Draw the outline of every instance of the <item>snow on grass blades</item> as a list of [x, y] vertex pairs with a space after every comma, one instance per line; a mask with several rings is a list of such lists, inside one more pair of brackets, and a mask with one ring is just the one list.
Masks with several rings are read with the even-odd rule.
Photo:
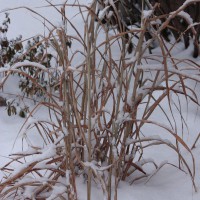
[[[0, 73], [4, 75], [1, 87], [5, 85], [11, 75], [23, 76], [32, 87], [42, 91], [43, 98], [29, 96], [36, 104], [28, 111], [23, 125], [18, 134], [18, 138], [22, 138], [23, 150], [19, 152], [15, 152], [10, 155], [10, 161], [1, 168], [4, 175], [0, 185], [1, 199], [53, 199], [57, 198], [64, 199], [78, 199], [79, 195], [76, 182], [78, 176], [83, 178], [83, 184], [87, 184], [87, 200], [92, 199], [91, 194], [94, 187], [100, 187], [105, 200], [110, 200], [112, 195], [117, 200], [118, 187], [121, 180], [135, 185], [139, 179], [145, 183], [150, 182], [154, 176], [158, 176], [161, 168], [177, 167], [181, 172], [187, 172], [195, 191], [195, 160], [192, 152], [184, 139], [187, 129], [186, 116], [181, 107], [183, 103], [189, 108], [190, 104], [199, 106], [197, 93], [194, 86], [200, 82], [198, 76], [199, 64], [191, 56], [187, 59], [180, 57], [179, 52], [172, 53], [177, 43], [171, 45], [165, 42], [155, 30], [154, 37], [159, 46], [150, 54], [146, 51], [147, 47], [144, 41], [146, 27], [154, 20], [154, 16], [146, 13], [145, 19], [142, 18], [141, 28], [133, 27], [130, 31], [138, 36], [132, 41], [135, 45], [132, 54], [127, 54], [124, 32], [120, 33], [112, 31], [96, 22], [96, 1], [92, 1], [91, 6], [81, 5], [76, 2], [74, 4], [52, 5], [50, 1], [48, 5], [54, 8], [62, 15], [62, 23], [50, 29], [49, 34], [37, 43], [47, 43], [54, 60], [48, 66], [36, 60], [23, 60], [0, 68]], [[175, 162], [169, 158], [158, 163], [154, 154], [148, 158], [148, 152], [152, 150], [156, 151], [159, 145], [173, 153], [178, 158]], [[77, 9], [79, 13], [72, 19], [67, 17], [67, 11]], [[39, 75], [47, 80], [48, 86], [45, 90], [43, 83], [38, 80]], [[82, 29], [73, 22], [75, 18], [82, 22]], [[32, 45], [23, 54], [27, 55], [32, 49]], [[55, 75], [54, 84], [49, 84]], [[186, 151], [191, 157], [186, 159]], [[187, 82], [192, 80], [194, 84], [191, 85]], [[32, 68], [35, 72], [30, 75]]]

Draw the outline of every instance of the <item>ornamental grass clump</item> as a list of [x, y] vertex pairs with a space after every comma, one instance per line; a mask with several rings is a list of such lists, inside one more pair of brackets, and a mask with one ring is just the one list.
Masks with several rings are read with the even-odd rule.
[[[7, 77], [11, 75], [24, 77], [32, 87], [42, 92], [44, 98], [36, 99], [35, 105], [29, 112], [19, 133], [24, 145], [23, 151], [10, 154], [11, 161], [1, 168], [4, 175], [0, 185], [1, 199], [78, 199], [79, 194], [76, 182], [78, 177], [82, 177], [87, 187], [87, 199], [91, 200], [92, 185], [99, 184], [105, 199], [110, 200], [112, 195], [117, 200], [117, 189], [120, 181], [126, 181], [132, 184], [140, 180], [147, 182], [163, 167], [173, 166], [187, 173], [190, 177], [195, 190], [195, 161], [191, 149], [183, 140], [182, 133], [174, 116], [174, 107], [181, 118], [181, 124], [184, 130], [187, 130], [187, 125], [181, 109], [180, 98], [189, 104], [189, 102], [199, 105], [197, 96], [194, 88], [186, 83], [190, 79], [197, 84], [200, 80], [197, 74], [199, 69], [194, 60], [179, 59], [173, 56], [171, 52], [175, 45], [168, 46], [160, 34], [161, 30], [152, 25], [155, 19], [153, 13], [145, 17], [142, 14], [140, 27], [131, 27], [129, 32], [120, 32], [116, 29], [110, 30], [108, 26], [102, 23], [95, 13], [97, 1], [93, 1], [91, 6], [81, 5], [77, 2], [73, 4], [53, 5], [49, 2], [49, 6], [55, 8], [62, 16], [62, 26], [53, 26], [48, 35], [42, 39], [49, 47], [54, 58], [54, 64], [47, 65], [36, 60], [24, 60], [10, 65], [10, 67], [0, 68], [0, 72], [5, 74], [4, 80], [0, 86], [3, 87]], [[164, 161], [158, 164], [153, 156], [149, 158], [145, 156], [149, 149], [156, 149], [159, 145], [174, 151], [177, 156], [177, 162]], [[84, 23], [82, 33], [66, 15], [68, 9], [79, 9], [78, 15]], [[128, 44], [124, 37], [125, 34], [130, 34], [134, 47], [132, 54], [128, 54]], [[148, 54], [148, 48], [154, 40], [158, 44], [159, 53]], [[146, 43], [145, 38], [146, 27], [151, 27], [152, 39]], [[46, 88], [37, 78], [45, 76], [47, 83]], [[162, 118], [161, 122], [153, 119], [158, 112]], [[185, 150], [190, 154], [191, 161], [185, 158]], [[56, 74], [53, 86], [50, 81]], [[27, 50], [24, 55], [28, 56], [31, 51]], [[42, 45], [39, 39], [35, 45]], [[23, 90], [28, 94], [26, 85]], [[149, 165], [153, 166], [152, 170], [148, 170]], [[30, 75], [31, 71], [34, 71], [34, 75]], [[73, 34], [68, 31], [73, 29]], [[41, 112], [43, 116], [37, 114]]]

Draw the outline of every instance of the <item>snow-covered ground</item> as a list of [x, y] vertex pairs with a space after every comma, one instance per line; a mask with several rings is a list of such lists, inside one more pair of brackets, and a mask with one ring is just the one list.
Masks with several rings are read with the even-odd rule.
[[[131, 185], [125, 182], [119, 183], [118, 200], [128, 199], [129, 200], [170, 200], [200, 200], [200, 159], [199, 155], [200, 149], [200, 139], [194, 150], [192, 150], [195, 158], [196, 176], [197, 193], [195, 192], [189, 175], [170, 165], [166, 165], [147, 182], [141, 181], [136, 182]], [[4, 0], [0, 0], [0, 10], [15, 8], [20, 8], [10, 11], [11, 24], [9, 29], [8, 36], [10, 38], [15, 37], [20, 34], [23, 34], [23, 39], [29, 38], [35, 34], [47, 34], [47, 30], [44, 30], [43, 19], [27, 10], [19, 7], [28, 7], [35, 10], [43, 15], [57, 26], [59, 26], [61, 19], [59, 13], [53, 8], [40, 7], [48, 4], [45, 0], [14, 0], [10, 1]], [[9, 160], [8, 155], [17, 150], [21, 150], [21, 137], [18, 135], [25, 120], [16, 115], [8, 116], [5, 107], [0, 107], [0, 168]], [[190, 103], [187, 109], [187, 103], [184, 99], [182, 102], [182, 114], [183, 112], [189, 130], [184, 129], [184, 141], [191, 147], [200, 131], [200, 114], [197, 110], [197, 107]], [[145, 158], [152, 158], [159, 164], [166, 160], [177, 165], [177, 154], [162, 145], [162, 146], [153, 147], [144, 152]], [[0, 91], [0, 95], [9, 98], [14, 98], [19, 93], [14, 86], [15, 84], [15, 80], [11, 78], [6, 84], [3, 91]], [[82, 178], [80, 176], [77, 180], [78, 188], [78, 196], [80, 200], [87, 200], [86, 195], [87, 187]], [[191, 53], [191, 48], [183, 51], [183, 44], [179, 44], [173, 53], [178, 58], [187, 58]], [[80, 18], [77, 17], [73, 18], [73, 17], [78, 10], [74, 8], [74, 10], [70, 8], [67, 13], [74, 21], [80, 32], [84, 29]], [[101, 189], [94, 185], [92, 188], [92, 199], [98, 200], [102, 200], [103, 198]], [[149, 132], [153, 135], [157, 135], [161, 130], [149, 125], [144, 127], [144, 131]], [[158, 109], [151, 119], [161, 123], [165, 118]], [[181, 122], [180, 115], [175, 113], [174, 117], [177, 123], [177, 127], [181, 132]], [[192, 166], [190, 154], [186, 150], [182, 153]], [[167, 110], [169, 110], [167, 101], [163, 101], [162, 106]], [[64, 2], [63, 0], [55, 0], [51, 3], [57, 3]], [[164, 131], [162, 137], [168, 139], [168, 135]], [[81, 0], [80, 3], [86, 3], [91, 2], [88, 0]], [[200, 64], [200, 58], [196, 58], [195, 62]], [[0, 15], [0, 20], [3, 19], [3, 10]], [[4, 174], [0, 172], [0, 180]], [[175, 111], [177, 109], [173, 106], [172, 106]], [[177, 97], [171, 97], [175, 99]]]

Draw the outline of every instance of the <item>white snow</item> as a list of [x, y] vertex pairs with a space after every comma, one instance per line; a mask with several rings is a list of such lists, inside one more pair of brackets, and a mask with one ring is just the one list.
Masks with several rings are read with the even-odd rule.
[[153, 11], [151, 10], [143, 10], [143, 17], [144, 19], [148, 18], [152, 15]]

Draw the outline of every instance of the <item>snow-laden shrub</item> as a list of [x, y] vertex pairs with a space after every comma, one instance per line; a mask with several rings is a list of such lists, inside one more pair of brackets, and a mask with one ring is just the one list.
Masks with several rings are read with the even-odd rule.
[[[53, 56], [48, 43], [45, 39], [40, 36], [35, 36], [26, 41], [22, 41], [22, 35], [17, 36], [15, 39], [10, 39], [7, 37], [7, 33], [9, 30], [9, 25], [11, 21], [8, 13], [5, 13], [5, 19], [2, 23], [2, 25], [0, 28], [0, 67], [3, 68], [2, 70], [6, 72], [16, 63], [24, 63], [20, 66], [18, 66], [18, 73], [14, 73], [10, 71], [9, 74], [12, 73], [14, 76], [19, 75], [19, 81], [18, 85], [24, 97], [32, 98], [35, 101], [42, 100], [40, 99], [46, 100], [46, 96], [45, 94], [50, 87], [55, 87], [55, 90], [59, 88], [55, 85], [57, 85], [60, 74], [56, 69], [52, 69], [53, 73], [52, 73], [50, 78], [47, 73], [36, 67], [28, 65], [28, 62], [33, 62], [42, 64], [45, 68], [53, 68], [52, 65]], [[26, 105], [24, 105], [24, 101], [21, 105], [21, 99], [14, 99], [16, 100], [9, 99], [7, 105], [7, 109], [9, 117], [14, 114], [19, 114], [19, 116], [24, 117], [26, 116], [28, 110]], [[38, 83], [36, 84], [33, 83], [33, 80]], [[26, 66], [22, 65], [26, 62]], [[41, 84], [39, 88], [37, 84]]]

